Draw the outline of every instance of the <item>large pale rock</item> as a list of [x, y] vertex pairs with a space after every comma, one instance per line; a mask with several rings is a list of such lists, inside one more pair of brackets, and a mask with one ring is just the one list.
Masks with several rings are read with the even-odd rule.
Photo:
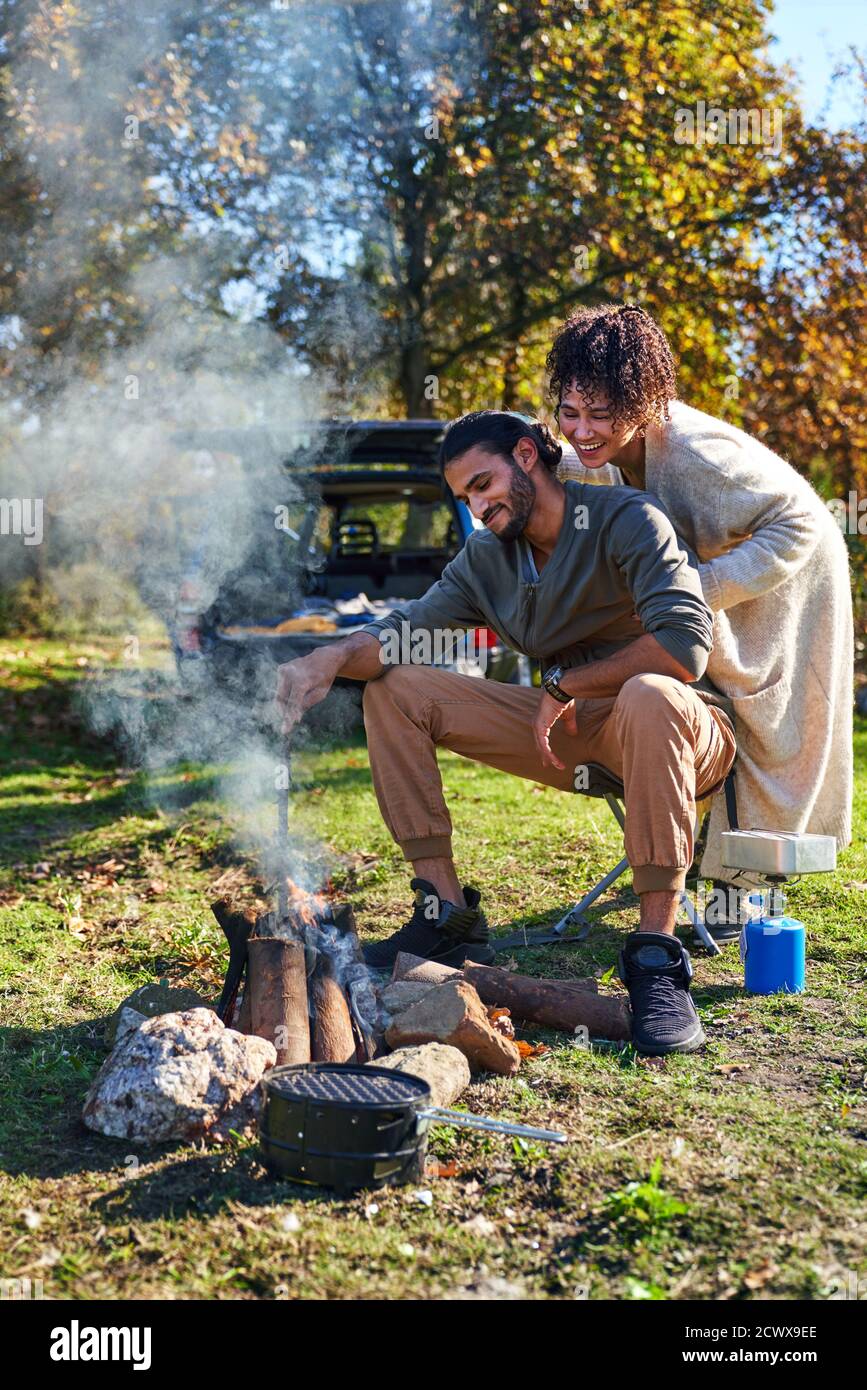
[[120, 1015], [115, 1032], [115, 1042], [118, 1042], [130, 1032], [140, 1027], [142, 1023], [146, 1021], [147, 1016], [130, 1007], [124, 1005], [120, 1011]]
[[389, 1017], [393, 1019], [407, 1008], [421, 1000], [432, 989], [437, 987], [436, 982], [424, 981], [412, 981], [402, 980], [397, 982], [393, 982], [383, 988], [380, 994], [380, 1001], [382, 1009]]
[[[128, 1028], [100, 1069], [88, 1092], [83, 1113], [84, 1124], [99, 1133], [145, 1143], [161, 1143], [205, 1137], [225, 1138], [230, 1130], [251, 1130], [258, 1115], [260, 1077], [276, 1060], [276, 1049], [270, 1041], [228, 1030], [214, 1012], [204, 1007], [181, 1012], [164, 1014]], [[125, 1025], [134, 1024], [134, 1019], [124, 1018]]]
[[386, 1031], [386, 1042], [394, 1049], [429, 1042], [441, 1042], [458, 1048], [466, 1057], [472, 1070], [488, 1070], [513, 1076], [520, 1067], [520, 1055], [515, 1044], [492, 1026], [476, 990], [462, 979], [448, 981], [434, 988], [421, 1000], [407, 1009], [395, 1019]]
[[207, 1006], [207, 1001], [195, 991], [186, 986], [172, 986], [166, 981], [162, 980], [140, 986], [121, 1002], [106, 1024], [104, 1036], [107, 1043], [112, 1047], [118, 1038], [118, 1027], [124, 1008], [130, 1008], [142, 1015], [149, 1017]]
[[423, 1079], [431, 1088], [433, 1105], [446, 1108], [452, 1105], [470, 1083], [471, 1075], [468, 1060], [462, 1051], [455, 1047], [434, 1042], [419, 1046], [402, 1048], [384, 1057], [376, 1059], [371, 1065], [387, 1068]]

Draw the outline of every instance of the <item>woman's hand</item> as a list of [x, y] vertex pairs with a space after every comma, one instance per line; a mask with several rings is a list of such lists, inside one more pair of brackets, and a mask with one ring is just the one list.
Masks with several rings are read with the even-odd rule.
[[566, 767], [557, 758], [552, 751], [549, 740], [550, 731], [558, 720], [562, 720], [566, 731], [573, 736], [577, 736], [576, 708], [574, 700], [566, 704], [560, 702], [543, 690], [533, 723], [534, 738], [541, 757], [542, 766], [552, 766], [562, 771]]

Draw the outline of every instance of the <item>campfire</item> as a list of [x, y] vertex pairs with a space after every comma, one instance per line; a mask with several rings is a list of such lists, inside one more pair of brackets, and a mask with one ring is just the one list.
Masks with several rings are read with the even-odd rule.
[[[365, 965], [352, 906], [330, 892], [310, 893], [287, 875], [287, 797], [280, 798], [271, 908], [260, 898], [254, 906], [232, 890], [231, 876], [220, 883], [211, 910], [230, 944], [229, 965], [217, 1010], [202, 1004], [144, 1015], [133, 996], [120, 1009], [113, 1048], [88, 1091], [83, 1112], [85, 1123], [99, 1133], [145, 1142], [217, 1138], [259, 1129], [268, 1171], [338, 1187], [407, 1180], [423, 1159], [427, 1123], [449, 1123], [560, 1143], [564, 1135], [463, 1114], [449, 1109], [477, 1071], [514, 1077], [524, 1059], [548, 1050], [515, 1037], [514, 1019], [570, 1032], [623, 1040], [630, 1036], [629, 1011], [624, 999], [600, 994], [597, 980], [543, 980], [468, 961], [461, 970], [400, 953], [389, 983], [380, 982]], [[372, 1124], [373, 1131], [366, 1151], [361, 1137]], [[314, 1150], [327, 1164], [310, 1166]]]
[[217, 1011], [223, 1022], [240, 1032], [265, 1037], [276, 1045], [278, 1065], [311, 1062], [364, 1063], [374, 1056], [381, 1039], [377, 998], [363, 960], [352, 907], [306, 891], [281, 872], [277, 894], [277, 910], [258, 914], [253, 907], [235, 908], [224, 898], [210, 905], [230, 944], [230, 963]]

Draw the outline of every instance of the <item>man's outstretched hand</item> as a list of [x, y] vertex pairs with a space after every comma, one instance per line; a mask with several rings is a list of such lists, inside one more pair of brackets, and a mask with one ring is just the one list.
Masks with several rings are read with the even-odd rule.
[[565, 770], [565, 765], [560, 762], [551, 749], [549, 737], [552, 728], [560, 720], [570, 735], [577, 736], [576, 710], [574, 700], [567, 704], [560, 702], [543, 690], [533, 723], [534, 738], [541, 757], [542, 766], [552, 766], [560, 770]]
[[334, 676], [330, 664], [325, 663], [314, 653], [278, 666], [278, 674], [276, 700], [282, 733], [289, 735], [302, 717], [305, 711], [324, 700], [333, 684]]

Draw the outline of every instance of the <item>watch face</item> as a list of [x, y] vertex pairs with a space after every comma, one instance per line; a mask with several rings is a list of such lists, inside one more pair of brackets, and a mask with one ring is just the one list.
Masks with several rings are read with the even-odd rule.
[[572, 699], [559, 687], [559, 681], [562, 675], [562, 667], [553, 667], [545, 675], [543, 679], [543, 685], [549, 694], [554, 698], [563, 703], [568, 703]]

